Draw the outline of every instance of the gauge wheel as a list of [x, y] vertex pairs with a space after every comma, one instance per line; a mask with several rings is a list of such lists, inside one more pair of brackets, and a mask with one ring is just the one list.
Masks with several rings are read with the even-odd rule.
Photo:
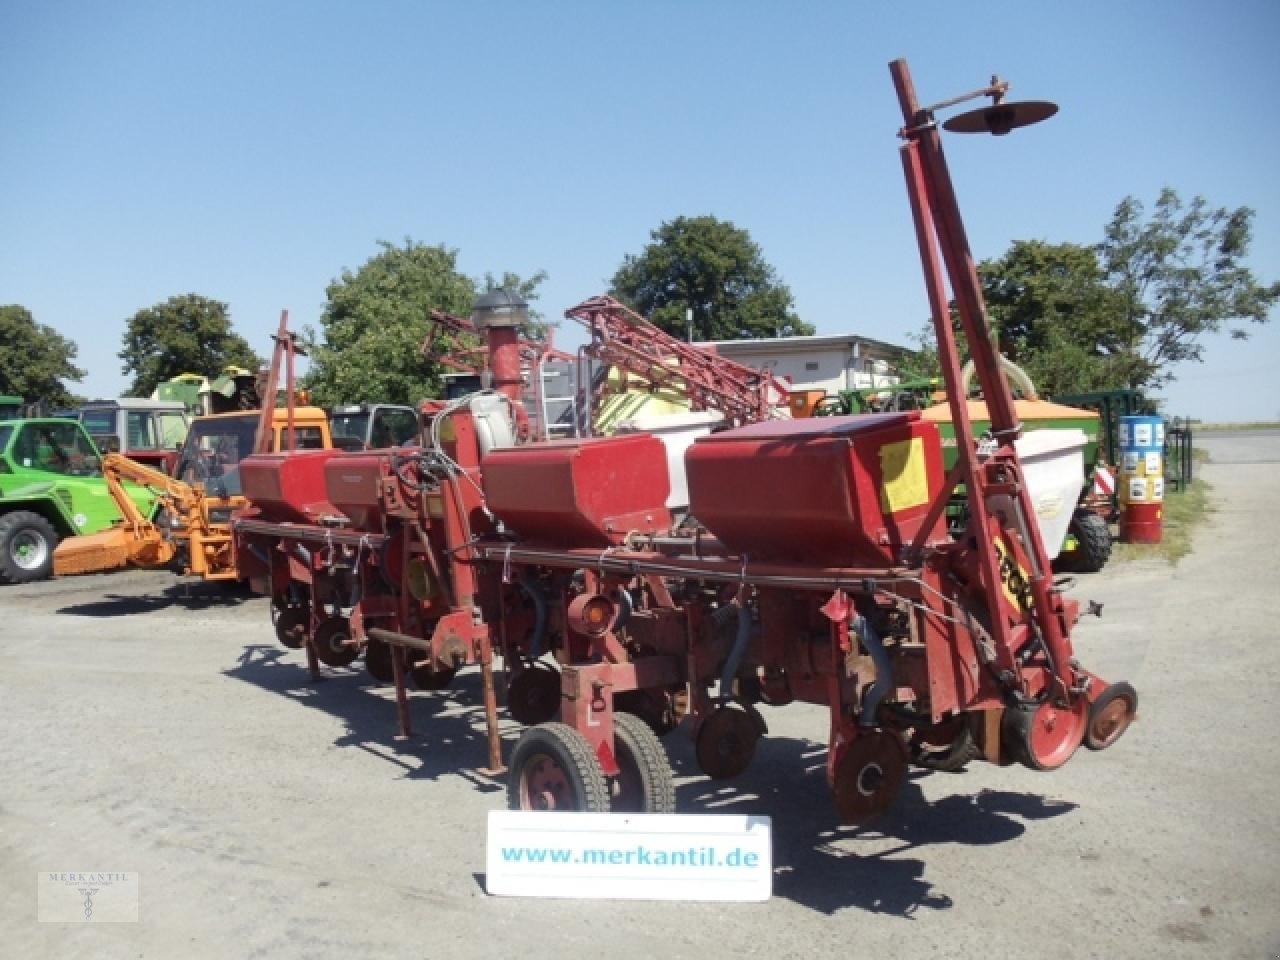
[[600, 766], [586, 738], [570, 726], [560, 723], [546, 723], [526, 729], [512, 752], [508, 785], [508, 804], [512, 810], [543, 811], [609, 812], [611, 795]]

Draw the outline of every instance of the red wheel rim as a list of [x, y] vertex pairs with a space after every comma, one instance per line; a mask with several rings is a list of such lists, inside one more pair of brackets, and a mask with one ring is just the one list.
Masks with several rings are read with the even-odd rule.
[[563, 769], [554, 758], [543, 752], [531, 757], [521, 770], [521, 785], [520, 794], [522, 810], [576, 810], [572, 787]]
[[1093, 717], [1089, 727], [1089, 737], [1091, 745], [1096, 749], [1102, 749], [1111, 745], [1123, 735], [1133, 718], [1132, 705], [1127, 698], [1121, 696], [1115, 698], [1108, 703]]
[[1027, 734], [1027, 746], [1038, 765], [1045, 769], [1054, 769], [1066, 763], [1082, 742], [1087, 724], [1088, 705], [1083, 697], [1078, 697], [1069, 707], [1060, 707], [1051, 702], [1042, 703], [1036, 710]]

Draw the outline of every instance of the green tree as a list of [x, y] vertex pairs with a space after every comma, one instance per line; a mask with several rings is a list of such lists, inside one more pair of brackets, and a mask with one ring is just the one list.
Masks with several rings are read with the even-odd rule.
[[150, 396], [158, 384], [182, 373], [197, 373], [213, 378], [228, 366], [244, 367], [256, 372], [263, 362], [242, 336], [233, 332], [227, 304], [193, 293], [171, 297], [164, 302], [138, 311], [128, 320], [122, 348], [118, 355], [123, 362], [123, 373], [134, 376], [129, 394], [140, 397]]
[[0, 305], [0, 394], [21, 396], [27, 402], [43, 401], [52, 406], [68, 405], [75, 400], [63, 381], [80, 381], [86, 373], [72, 362], [78, 354], [78, 346], [49, 326], [37, 323], [28, 309], [19, 305]]
[[1111, 388], [1128, 380], [1130, 359], [1120, 327], [1122, 299], [1108, 283], [1094, 248], [1069, 243], [1055, 244], [1035, 240], [1015, 242], [1001, 258], [981, 263], [979, 270], [991, 322], [1001, 352], [1024, 367], [1040, 391], [1046, 395]]
[[1184, 205], [1174, 189], [1163, 188], [1150, 217], [1144, 219], [1143, 204], [1128, 196], [1117, 207], [1098, 249], [1104, 275], [1121, 299], [1118, 333], [1125, 341], [1127, 386], [1138, 388], [1158, 386], [1174, 378], [1170, 366], [1181, 361], [1202, 361], [1203, 337], [1225, 330], [1239, 340], [1250, 336], [1246, 324], [1268, 322], [1270, 310], [1280, 298], [1280, 283], [1260, 284], [1245, 263], [1251, 240], [1253, 212], [1250, 208], [1211, 208], [1201, 196]]
[[[311, 365], [306, 382], [322, 405], [372, 401], [412, 404], [439, 394], [441, 368], [437, 356], [458, 345], [454, 336], [442, 336], [425, 357], [422, 348], [430, 327], [429, 317], [433, 308], [466, 318], [481, 284], [456, 270], [457, 250], [405, 241], [403, 246], [380, 241], [381, 250], [356, 271], [344, 270], [340, 278], [329, 284], [319, 335], [309, 330]], [[500, 281], [488, 273], [483, 282], [484, 290], [501, 286], [518, 291], [528, 302], [534, 300], [545, 274], [539, 272], [526, 280], [513, 273], [504, 273]]]
[[663, 224], [651, 233], [651, 241], [639, 255], [627, 255], [612, 279], [611, 293], [669, 333], [682, 338], [687, 334], [686, 309], [692, 308], [694, 337], [703, 340], [715, 340], [813, 334], [815, 328], [799, 320], [793, 311], [793, 298], [788, 286], [779, 282], [774, 268], [768, 264], [746, 230], [711, 216], [681, 217]]

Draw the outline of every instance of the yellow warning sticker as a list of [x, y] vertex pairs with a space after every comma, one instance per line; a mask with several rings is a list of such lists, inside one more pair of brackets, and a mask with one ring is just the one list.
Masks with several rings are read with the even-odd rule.
[[882, 509], [887, 513], [892, 514], [928, 503], [929, 497], [928, 483], [923, 438], [915, 437], [907, 440], [881, 445], [879, 452], [882, 478], [881, 501]]

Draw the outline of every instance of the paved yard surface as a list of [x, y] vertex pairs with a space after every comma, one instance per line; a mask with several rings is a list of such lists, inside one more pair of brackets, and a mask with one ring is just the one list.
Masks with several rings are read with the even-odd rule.
[[[775, 897], [757, 906], [497, 900], [483, 893], [484, 815], [504, 803], [503, 785], [473, 772], [485, 758], [476, 675], [464, 675], [449, 695], [413, 695], [420, 738], [398, 744], [387, 695], [354, 669], [312, 688], [299, 656], [275, 645], [264, 600], [200, 588], [189, 593], [166, 574], [136, 572], [0, 590], [0, 956], [19, 958], [545, 957], [577, 954], [612, 958], [810, 957], [1275, 957], [1280, 954], [1280, 750], [1277, 746], [1280, 571], [1280, 433], [1202, 436], [1217, 511], [1179, 567], [1130, 563], [1079, 580], [1078, 595], [1105, 602], [1104, 617], [1084, 622], [1075, 637], [1084, 662], [1108, 678], [1132, 680], [1141, 694], [1141, 720], [1115, 750], [1081, 756], [1053, 775], [978, 765], [965, 774], [914, 777], [891, 814], [861, 830], [836, 825], [822, 775], [824, 714], [803, 706], [765, 711], [772, 731], [751, 771], [727, 787], [698, 776], [689, 744], [677, 733], [668, 738], [683, 810], [772, 814], [775, 826]], [[35, 922], [37, 871], [138, 871], [142, 913], [137, 924], [55, 925]]]

